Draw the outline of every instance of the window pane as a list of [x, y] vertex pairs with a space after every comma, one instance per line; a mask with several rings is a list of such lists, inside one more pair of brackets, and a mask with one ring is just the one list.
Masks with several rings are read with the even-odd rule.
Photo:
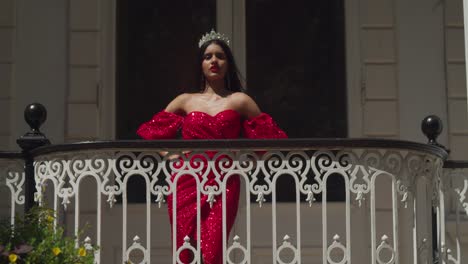
[[118, 1], [117, 22], [117, 126], [117, 139], [137, 139], [135, 132], [139, 124], [150, 119], [152, 114], [161, 110], [177, 95], [181, 93], [183, 89], [193, 87], [195, 80], [195, 64], [200, 35], [216, 27], [216, 0], [210, 0], [156, 1], [152, 0], [124, 1]]
[[264, 112], [270, 113], [287, 132], [290, 137], [347, 137], [347, 130], [344, 34], [344, 9], [342, 0], [293, 0], [289, 1], [271, 0], [247, 0], [246, 4], [247, 24], [247, 81], [249, 92], [255, 99]]
[[[342, 0], [293, 0], [289, 1], [269, 0], [247, 0], [246, 5], [247, 23], [247, 81], [249, 93], [253, 96], [264, 112], [270, 113], [290, 137], [347, 137], [346, 88], [345, 76], [344, 9]], [[344, 183], [339, 177], [335, 177], [328, 182], [328, 201], [344, 201]], [[285, 178], [277, 181], [277, 196], [279, 201], [295, 201], [295, 193], [292, 183]], [[321, 195], [317, 195], [316, 199], [321, 200]]]
[[[165, 108], [168, 103], [185, 89], [195, 84], [195, 65], [199, 39], [201, 35], [215, 27], [216, 9], [215, 0], [209, 0], [199, 1], [195, 0], [169, 1], [139, 0], [135, 1], [117, 1], [117, 108], [117, 139], [137, 139], [136, 130], [141, 123], [150, 119], [153, 114]], [[140, 178], [136, 177], [127, 187], [129, 195], [128, 202], [144, 202], [146, 198], [144, 190], [145, 182]]]

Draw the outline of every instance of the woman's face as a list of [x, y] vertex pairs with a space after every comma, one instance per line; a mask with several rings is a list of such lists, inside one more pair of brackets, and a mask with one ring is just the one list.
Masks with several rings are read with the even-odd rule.
[[202, 70], [205, 77], [208, 81], [220, 80], [224, 79], [227, 71], [228, 65], [226, 55], [221, 46], [217, 45], [219, 44], [211, 43], [206, 49], [203, 56], [202, 66]]

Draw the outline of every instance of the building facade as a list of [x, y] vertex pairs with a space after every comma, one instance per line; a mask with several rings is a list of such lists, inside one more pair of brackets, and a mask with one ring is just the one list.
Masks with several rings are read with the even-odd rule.
[[[420, 129], [421, 121], [426, 115], [437, 114], [444, 122], [444, 131], [437, 140], [451, 150], [449, 160], [468, 160], [468, 119], [462, 0], [413, 0], [345, 0], [344, 4], [347, 117], [348, 136], [352, 138], [376, 138], [409, 140], [423, 143], [427, 141]], [[19, 150], [15, 140], [28, 130], [23, 118], [24, 107], [31, 102], [40, 102], [48, 108], [48, 118], [42, 130], [54, 144], [88, 141], [116, 139], [116, 124], [118, 117], [116, 107], [117, 75], [116, 41], [118, 20], [116, 0], [46, 0], [37, 2], [24, 0], [1, 0], [0, 5], [0, 114], [3, 120], [0, 130], [0, 150]], [[217, 0], [216, 5], [216, 28], [230, 36], [233, 42], [233, 47], [241, 72], [246, 73], [247, 58], [245, 1]], [[170, 246], [159, 240], [154, 244], [170, 252]], [[136, 205], [131, 208], [133, 214], [142, 214], [143, 207]], [[381, 213], [385, 219], [388, 206], [382, 199]], [[118, 253], [108, 253], [114, 258]], [[467, 238], [462, 246], [467, 247]], [[91, 212], [96, 208], [90, 207]]]

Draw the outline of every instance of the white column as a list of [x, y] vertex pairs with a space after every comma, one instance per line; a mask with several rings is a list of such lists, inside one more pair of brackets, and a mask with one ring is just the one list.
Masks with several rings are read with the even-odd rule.
[[361, 31], [361, 19], [359, 2], [355, 0], [344, 1], [345, 9], [346, 46], [346, 69], [347, 91], [347, 99], [348, 137], [363, 137], [363, 107], [362, 103], [363, 99], [362, 86], [362, 78], [363, 74], [361, 47], [362, 36]]
[[230, 37], [231, 43], [231, 47], [239, 70], [243, 77], [247, 78], [246, 59], [246, 13], [245, 0], [219, 0], [216, 2], [217, 12], [217, 31], [218, 31]]

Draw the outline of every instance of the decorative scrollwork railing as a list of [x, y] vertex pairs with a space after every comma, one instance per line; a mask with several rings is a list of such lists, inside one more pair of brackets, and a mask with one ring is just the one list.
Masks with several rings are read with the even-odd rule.
[[25, 178], [23, 157], [20, 153], [6, 152], [0, 152], [0, 197], [2, 209], [2, 216], [6, 213], [12, 225], [14, 223], [15, 215], [22, 212], [22, 207], [25, 201], [24, 184]]
[[[26, 106], [25, 119], [31, 130], [17, 140], [23, 154], [0, 152], [0, 185], [2, 202], [8, 200], [7, 214], [12, 224], [19, 204], [28, 210], [36, 201], [43, 205], [52, 207], [59, 213], [55, 225], [59, 221], [67, 227], [70, 234], [80, 235], [79, 230], [85, 220], [93, 223], [85, 242], [87, 248], [94, 241], [100, 248], [96, 255], [96, 263], [155, 263], [181, 263], [179, 256], [182, 251], [192, 251], [193, 263], [201, 263], [200, 230], [200, 206], [196, 207], [196, 236], [186, 236], [180, 248], [172, 238], [176, 236], [176, 229], [171, 231], [166, 210], [162, 209], [167, 200], [172, 200], [173, 220], [177, 211], [177, 199], [167, 199], [169, 195], [177, 196], [177, 181], [183, 177], [191, 177], [195, 180], [198, 205], [203, 197], [210, 207], [222, 203], [223, 215], [222, 262], [232, 264], [270, 262], [284, 264], [305, 263], [321, 261], [325, 264], [376, 263], [440, 263], [461, 264], [464, 257], [461, 238], [466, 225], [468, 187], [467, 162], [446, 162], [447, 153], [436, 140], [442, 129], [442, 121], [436, 116], [427, 116], [420, 127], [429, 140], [428, 145], [405, 141], [361, 139], [321, 139], [257, 140], [135, 141], [91, 142], [53, 146], [39, 130], [47, 115], [45, 107], [37, 103]], [[226, 223], [226, 183], [229, 178], [239, 178], [242, 182], [239, 214], [236, 221], [240, 223], [227, 238]], [[292, 203], [278, 202], [278, 191], [282, 188], [291, 189]], [[131, 204], [128, 199], [134, 192], [144, 193], [144, 204]], [[339, 203], [331, 202], [330, 192], [338, 188], [343, 197]], [[143, 183], [138, 190], [129, 190], [130, 182], [136, 178], [142, 179]], [[338, 180], [343, 183], [341, 187], [331, 187], [330, 183]], [[290, 184], [279, 183], [284, 178], [290, 179]], [[454, 221], [456, 232], [451, 232]]]
[[[440, 257], [441, 263], [456, 264], [463, 264], [467, 257], [466, 252], [466, 245], [464, 249], [462, 238], [468, 235], [467, 231], [468, 207], [468, 161], [449, 161], [445, 161], [443, 176], [440, 189], [441, 197], [445, 197], [441, 202], [441, 206], [447, 206], [441, 210], [445, 213], [440, 216], [437, 226], [438, 233], [437, 236], [441, 246]], [[450, 227], [454, 226], [454, 228], [447, 228]]]
[[[96, 142], [42, 147], [33, 151], [35, 163], [36, 201], [44, 202], [43, 190], [53, 188], [52, 206], [58, 211], [61, 206], [67, 210], [72, 210], [76, 234], [80, 225], [80, 187], [85, 178], [92, 178], [96, 185], [95, 243], [106, 249], [102, 236], [103, 219], [116, 205], [122, 210], [121, 221], [121, 260], [143, 263], [151, 263], [152, 249], [152, 230], [162, 221], [154, 218], [153, 210], [160, 210], [168, 195], [174, 195], [176, 180], [181, 177], [192, 177], [196, 180], [199, 192], [198, 203], [203, 195], [210, 205], [225, 200], [226, 182], [231, 177], [239, 177], [243, 183], [244, 197], [240, 206], [246, 212], [238, 215], [238, 220], [244, 223], [241, 230], [235, 230], [233, 240], [227, 237], [226, 224], [223, 220], [223, 263], [255, 263], [254, 249], [256, 235], [252, 223], [258, 210], [270, 210], [270, 256], [274, 263], [306, 263], [310, 249], [310, 236], [322, 236], [319, 257], [325, 263], [351, 263], [352, 259], [370, 259], [372, 263], [406, 263], [432, 259], [431, 244], [431, 222], [427, 217], [431, 212], [431, 206], [439, 207], [442, 167], [446, 153], [438, 147], [404, 141], [335, 139], [327, 140], [289, 139], [291, 140], [168, 141]], [[130, 220], [127, 186], [132, 177], [143, 177], [145, 194], [143, 231], [139, 233], [129, 230]], [[293, 202], [287, 206], [292, 213], [286, 219], [281, 219], [280, 208], [282, 204], [277, 201], [278, 180], [281, 176], [292, 179]], [[341, 220], [330, 216], [334, 207], [328, 200], [329, 190], [326, 184], [339, 178], [344, 182]], [[172, 263], [178, 263], [178, 254], [184, 249], [192, 251], [198, 264], [201, 258], [200, 243], [193, 237], [187, 237], [181, 249], [172, 241]], [[321, 227], [310, 226], [301, 216], [309, 214], [314, 209], [314, 218], [321, 219]], [[365, 225], [366, 235], [352, 232], [361, 225]], [[391, 201], [383, 214], [381, 208], [386, 199]], [[106, 264], [109, 257], [98, 255], [97, 259]], [[134, 254], [140, 255], [140, 261], [135, 261]], [[200, 237], [200, 229], [198, 225], [196, 237]], [[176, 199], [173, 199], [173, 208], [177, 208]], [[258, 202], [257, 208], [252, 204], [251, 200]], [[229, 209], [224, 205], [223, 215]], [[171, 241], [170, 234], [165, 241]], [[200, 220], [200, 210], [196, 216]], [[173, 210], [174, 219], [177, 210]], [[128, 245], [133, 238], [133, 244]], [[165, 155], [159, 154], [168, 151]]]

